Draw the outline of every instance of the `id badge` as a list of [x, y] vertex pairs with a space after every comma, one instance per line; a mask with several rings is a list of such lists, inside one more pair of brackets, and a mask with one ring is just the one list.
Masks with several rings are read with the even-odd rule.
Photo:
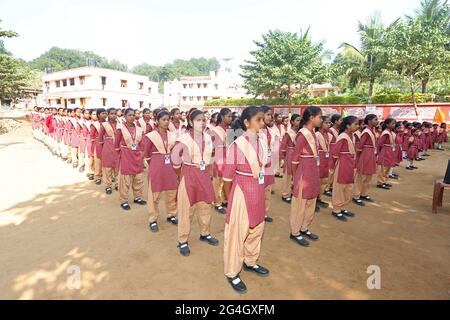
[[316, 162], [317, 166], [320, 166], [320, 157], [316, 157]]
[[396, 152], [394, 151], [396, 151], [396, 147], [394, 145], [392, 148], [392, 151]]
[[325, 152], [325, 158], [329, 158], [329, 152]]
[[258, 175], [258, 182], [260, 185], [264, 184], [264, 171], [260, 171]]
[[206, 170], [206, 164], [204, 160], [201, 160], [199, 164], [199, 168], [201, 172], [202, 171]]
[[272, 155], [272, 151], [269, 147], [268, 152], [268, 157], [271, 157]]
[[375, 147], [374, 150], [374, 154], [377, 155], [377, 151]]
[[136, 143], [132, 143], [131, 146], [131, 150], [135, 151], [136, 149], [137, 151], [137, 144]]
[[171, 155], [168, 154], [164, 155], [164, 164], [168, 165], [169, 163], [170, 165], [170, 156]]

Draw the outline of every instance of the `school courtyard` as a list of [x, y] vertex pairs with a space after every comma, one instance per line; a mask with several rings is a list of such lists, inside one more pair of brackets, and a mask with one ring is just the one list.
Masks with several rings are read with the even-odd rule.
[[[266, 225], [259, 263], [271, 270], [270, 277], [263, 278], [243, 272], [242, 277], [248, 287], [248, 293], [240, 296], [232, 290], [223, 274], [223, 233], [225, 217], [213, 212], [212, 232], [221, 242], [220, 247], [211, 247], [198, 240], [198, 226], [195, 219], [190, 240], [191, 254], [188, 258], [180, 255], [177, 248], [177, 228], [161, 220], [159, 233], [151, 233], [148, 228], [146, 207], [133, 206], [131, 211], [126, 212], [120, 208], [117, 193], [106, 195], [102, 186], [96, 186], [77, 171], [54, 156], [40, 143], [32, 139], [31, 130], [27, 123], [18, 129], [0, 136], [1, 193], [0, 198], [0, 299], [450, 299], [450, 191], [444, 192], [444, 206], [435, 214], [431, 214], [431, 203], [434, 181], [444, 175], [450, 151], [431, 151], [428, 160], [416, 163], [419, 169], [411, 172], [404, 170], [404, 164], [396, 170], [401, 179], [393, 182], [392, 192], [373, 188], [370, 193], [377, 202], [362, 208], [352, 205], [351, 209], [357, 217], [344, 224], [330, 216], [331, 209], [323, 209], [317, 214], [312, 230], [322, 238], [307, 248], [300, 247], [289, 239], [289, 206], [280, 200], [279, 191], [281, 182], [278, 178], [271, 213], [275, 221]], [[379, 266], [381, 273], [381, 288], [370, 290], [366, 284], [371, 266]], [[78, 290], [71, 285], [74, 270], [79, 270], [81, 283]]]

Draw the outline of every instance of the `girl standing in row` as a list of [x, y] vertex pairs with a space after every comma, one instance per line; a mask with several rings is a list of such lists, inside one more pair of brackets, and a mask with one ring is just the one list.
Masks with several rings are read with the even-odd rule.
[[393, 131], [396, 121], [392, 118], [387, 118], [383, 123], [382, 127], [383, 131], [378, 140], [378, 170], [377, 187], [382, 189], [389, 190], [393, 186], [387, 182], [390, 168], [394, 167], [395, 161], [395, 151], [396, 153], [395, 141]]
[[[331, 122], [332, 126], [329, 130], [330, 136], [330, 153], [333, 154], [334, 152], [334, 146], [336, 145], [337, 139], [339, 135], [339, 131], [342, 123], [342, 119], [341, 115], [337, 114], [333, 114], [331, 117]], [[329, 184], [328, 189], [325, 190], [324, 194], [331, 197], [332, 193], [334, 178], [335, 159], [334, 157], [330, 157], [329, 168], [330, 168], [330, 172], [328, 186]]]
[[322, 116], [322, 123], [320, 127], [315, 134], [316, 134], [319, 150], [320, 164], [319, 168], [320, 182], [320, 193], [318, 197], [316, 202], [318, 206], [324, 208], [328, 208], [329, 204], [321, 199], [321, 196], [328, 187], [329, 185], [329, 174], [330, 152], [330, 137], [329, 130], [331, 123], [329, 116]]
[[265, 166], [265, 175], [264, 179], [265, 185], [265, 201], [266, 211], [265, 222], [273, 222], [273, 218], [267, 214], [270, 208], [271, 197], [272, 191], [272, 187], [275, 183], [275, 179], [274, 170], [275, 165], [278, 161], [277, 157], [274, 157], [274, 154], [277, 154], [275, 149], [276, 145], [276, 137], [272, 130], [273, 122], [273, 118], [270, 106], [265, 106], [261, 106], [261, 110], [264, 112], [264, 116], [263, 120], [264, 124], [262, 130], [259, 134], [260, 134], [263, 142], [265, 144], [268, 151], [268, 160]]
[[192, 216], [195, 209], [201, 231], [200, 240], [214, 246], [218, 245], [219, 241], [210, 234], [210, 225], [211, 219], [210, 204], [214, 201], [215, 197], [209, 169], [210, 169], [213, 148], [210, 136], [204, 132], [206, 125], [206, 121], [203, 112], [194, 108], [188, 115], [188, 131], [180, 136], [172, 152], [172, 161], [179, 180], [177, 205], [178, 211], [178, 246], [181, 255], [187, 256], [191, 253], [188, 244], [189, 234], [190, 236]]
[[144, 157], [148, 164], [148, 199], [149, 221], [149, 227], [152, 232], [158, 232], [158, 225], [157, 221], [160, 215], [159, 206], [159, 202], [162, 194], [165, 193], [165, 201], [167, 216], [166, 221], [177, 226], [178, 222], [176, 215], [177, 211], [177, 186], [178, 188], [177, 177], [171, 160], [170, 153], [175, 141], [171, 140], [168, 134], [168, 129], [170, 121], [170, 115], [168, 111], [163, 110], [156, 113], [156, 125], [154, 130], [146, 134], [143, 139], [144, 147]]
[[100, 129], [98, 141], [102, 148], [102, 157], [101, 155], [102, 163], [102, 170], [103, 182], [105, 186], [105, 190], [106, 194], [112, 194], [112, 187], [113, 181], [115, 184], [115, 189], [118, 190], [118, 153], [115, 149], [115, 138], [117, 130], [117, 112], [115, 108], [109, 108], [108, 111], [108, 121], [103, 121]]

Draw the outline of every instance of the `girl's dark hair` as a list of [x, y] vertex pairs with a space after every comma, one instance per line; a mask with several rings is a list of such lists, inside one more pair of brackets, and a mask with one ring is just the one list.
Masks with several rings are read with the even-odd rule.
[[58, 111], [63, 110], [65, 109], [61, 107], [59, 109], [58, 107]]
[[76, 107], [72, 110], [75, 112], [78, 110], [82, 110], [80, 109], [82, 108]]
[[106, 109], [104, 108], [97, 108], [96, 112], [97, 110], [97, 115], [103, 112], [106, 112]]
[[402, 122], [398, 122], [400, 121], [396, 122], [395, 126], [395, 130], [396, 129], [402, 125]]
[[304, 111], [300, 124], [300, 128], [301, 128], [309, 121], [311, 117], [314, 117], [318, 115], [322, 112], [321, 108], [316, 106], [308, 106]]
[[[69, 108], [67, 110], [68, 114], [69, 113], [73, 111], [73, 109]], [[41, 109], [43, 109], [42, 107]]]
[[142, 111], [142, 113], [150, 112], [151, 110], [148, 108], [144, 108]]
[[344, 118], [343, 117], [343, 121], [340, 128], [339, 132], [340, 134], [344, 132], [347, 128], [347, 126], [352, 124], [358, 121], [358, 119], [354, 116], [348, 116]]
[[[115, 108], [110, 108], [106, 110], [108, 111], [107, 112], [108, 114], [112, 112], [113, 111], [117, 111], [117, 109]], [[125, 109], [128, 110], [130, 109]]]
[[161, 108], [155, 108], [157, 109], [153, 110], [153, 114], [155, 118], [157, 114], [161, 111], [162, 111]]
[[222, 121], [223, 117], [232, 112], [229, 108], [222, 108], [218, 114], [216, 124], [218, 125], [222, 123]]
[[243, 130], [244, 131], [248, 130], [244, 123], [245, 120], [250, 121], [256, 114], [260, 112], [264, 112], [261, 107], [254, 106], [250, 106], [245, 108], [242, 112], [241, 116], [234, 121], [232, 125], [232, 129], [238, 134], [235, 133], [235, 138], [239, 137], [242, 133], [242, 131], [239, 135], [239, 131]]
[[291, 117], [290, 122], [292, 122], [296, 120], [297, 118], [302, 117], [298, 114], [293, 114]]
[[195, 108], [190, 112], [189, 112], [187, 128], [189, 130], [193, 128], [193, 125], [192, 127], [191, 123], [198, 115], [204, 114], [203, 113], [202, 111]]
[[395, 122], [395, 119], [393, 118], [388, 118], [383, 122], [382, 126], [382, 130], [385, 130], [388, 126], [390, 123]]
[[174, 108], [172, 109], [171, 109], [170, 114], [171, 118], [177, 111], [180, 111], [180, 109], [178, 108]]
[[373, 120], [373, 119], [377, 118], [377, 115], [373, 114], [369, 114], [365, 117], [364, 122], [364, 124], [368, 125], [368, 122]]
[[166, 115], [170, 117], [170, 113], [169, 112], [165, 110], [162, 110], [156, 114], [156, 119], [157, 121], [164, 116], [166, 116]]
[[322, 118], [322, 122], [321, 127], [315, 129], [317, 130], [314, 131], [319, 131], [319, 130], [323, 125], [325, 122], [326, 121], [330, 119], [331, 118], [327, 115], [323, 115]]
[[219, 114], [220, 113], [216, 112], [212, 114], [210, 118], [210, 122], [216, 125], [217, 125], [217, 119]]
[[95, 112], [97, 115], [97, 109], [90, 109], [89, 112], [90, 116], [91, 115]]
[[135, 110], [131, 108], [127, 108], [126, 110], [125, 108], [124, 114], [125, 116], [131, 112], [135, 112]]
[[271, 109], [270, 107], [266, 105], [261, 105], [263, 106], [260, 106], [261, 111], [264, 113], [267, 113], [272, 110]]
[[331, 123], [334, 124], [341, 119], [341, 115], [337, 114], [333, 114], [331, 117]]

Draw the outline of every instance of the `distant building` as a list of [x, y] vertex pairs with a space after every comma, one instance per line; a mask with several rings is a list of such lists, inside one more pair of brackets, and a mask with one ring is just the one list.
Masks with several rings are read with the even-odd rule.
[[309, 86], [309, 89], [313, 97], [325, 97], [329, 96], [330, 93], [335, 94], [339, 93], [339, 88], [336, 86], [334, 86], [330, 83], [327, 83], [323, 84], [313, 84]]
[[131, 73], [90, 66], [55, 72], [47, 73], [42, 76], [43, 87], [37, 101], [40, 105], [69, 108], [79, 106], [87, 108], [114, 107], [121, 107], [144, 108], [149, 107], [153, 109], [160, 106], [162, 100], [158, 92], [158, 83], [149, 81], [148, 77]]
[[247, 94], [246, 90], [242, 87], [242, 82], [237, 78], [232, 75], [230, 69], [220, 69], [215, 71], [211, 71], [208, 76], [189, 76], [181, 77], [172, 81], [164, 82], [164, 98], [163, 102], [164, 106], [169, 108], [174, 107], [179, 107], [183, 109], [187, 109], [193, 107], [199, 107], [203, 106], [205, 101], [215, 99], [242, 98], [251, 98], [252, 96]]

